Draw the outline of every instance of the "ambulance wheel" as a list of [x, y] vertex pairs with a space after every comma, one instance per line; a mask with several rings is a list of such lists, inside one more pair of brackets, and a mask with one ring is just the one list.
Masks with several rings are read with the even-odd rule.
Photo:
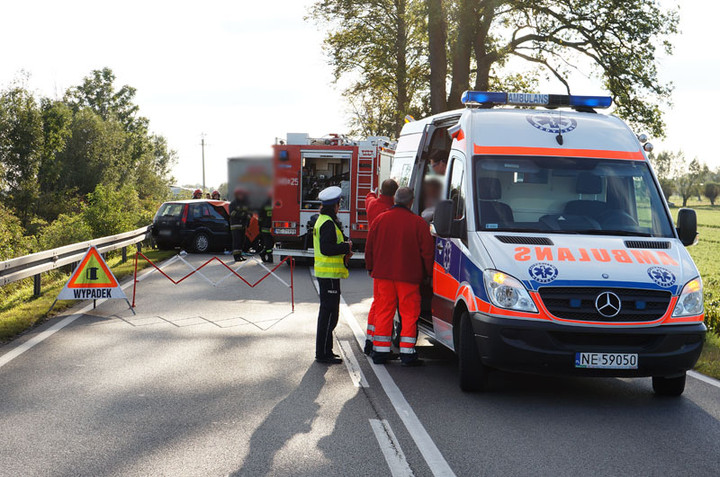
[[204, 253], [210, 250], [210, 240], [208, 235], [203, 232], [199, 232], [194, 236], [192, 244], [193, 251], [197, 253]]
[[393, 320], [393, 324], [391, 340], [392, 344], [397, 348], [401, 347], [400, 346], [400, 341], [402, 326], [402, 322], [397, 315]]
[[459, 380], [460, 388], [466, 392], [483, 391], [487, 389], [488, 373], [488, 368], [482, 364], [473, 329], [469, 313], [466, 311], [460, 316], [460, 334], [458, 354], [459, 368]]
[[684, 372], [681, 376], [673, 377], [672, 378], [657, 376], [652, 377], [652, 384], [655, 394], [661, 396], [680, 396], [684, 391], [686, 380], [686, 375]]

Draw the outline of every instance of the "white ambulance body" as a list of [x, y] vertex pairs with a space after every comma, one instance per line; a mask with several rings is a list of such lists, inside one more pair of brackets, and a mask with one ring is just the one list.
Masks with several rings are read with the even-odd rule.
[[[468, 391], [485, 388], [488, 369], [579, 376], [651, 376], [657, 394], [680, 395], [684, 389], [686, 371], [693, 367], [700, 354], [705, 332], [701, 278], [685, 247], [694, 243], [697, 235], [695, 213], [689, 209], [680, 209], [677, 229], [639, 138], [619, 118], [595, 113], [593, 107], [609, 107], [611, 98], [471, 92], [464, 94], [466, 109], [441, 114], [405, 125], [398, 143], [391, 176], [416, 190], [415, 213], [434, 206], [433, 231], [437, 239], [432, 291], [425, 289], [420, 329], [459, 354], [460, 386]], [[429, 157], [448, 157], [445, 174], [434, 174]], [[442, 197], [427, 197], [430, 182], [442, 180]], [[511, 109], [497, 105], [549, 106], [554, 109]], [[572, 105], [572, 110], [555, 108]]]

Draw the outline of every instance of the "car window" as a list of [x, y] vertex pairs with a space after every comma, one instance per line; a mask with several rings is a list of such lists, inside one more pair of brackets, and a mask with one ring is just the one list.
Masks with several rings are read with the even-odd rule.
[[166, 203], [161, 205], [156, 215], [156, 218], [165, 217], [180, 217], [183, 209], [183, 204], [175, 203]]
[[190, 206], [189, 215], [191, 219], [198, 219], [210, 215], [204, 202], [199, 204], [191, 204]]
[[208, 211], [209, 213], [211, 218], [219, 220], [226, 220], [225, 216], [224, 216], [217, 210], [215, 206], [210, 206], [208, 207]]

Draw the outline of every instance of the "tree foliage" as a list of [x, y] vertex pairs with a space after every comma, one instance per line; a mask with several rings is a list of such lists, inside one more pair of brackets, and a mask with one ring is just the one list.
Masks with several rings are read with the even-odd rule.
[[720, 194], [720, 184], [713, 182], [708, 182], [704, 184], [703, 194], [710, 202], [713, 207], [717, 198]]
[[[517, 87], [526, 91], [542, 76], [554, 79], [567, 91], [571, 93], [571, 77], [574, 72], [596, 77], [614, 98], [615, 112], [636, 127], [644, 127], [657, 136], [664, 134], [664, 122], [659, 105], [669, 101], [672, 87], [658, 79], [657, 60], [659, 53], [669, 54], [673, 51], [668, 38], [677, 32], [678, 15], [676, 10], [663, 8], [659, 0], [322, 0], [315, 2], [309, 16], [327, 31], [325, 46], [337, 80], [347, 77], [349, 84], [344, 93], [358, 102], [353, 111], [356, 123], [372, 117], [371, 127], [385, 127], [383, 132], [400, 129], [405, 114], [439, 112], [460, 107], [460, 94], [467, 89], [488, 90], [500, 85]], [[511, 68], [523, 63], [526, 69], [519, 74]], [[388, 118], [394, 118], [394, 129], [387, 126]], [[405, 55], [399, 50], [404, 45]]]
[[[14, 231], [17, 219], [20, 224], [22, 237], [37, 236], [41, 247], [55, 246], [70, 240], [90, 238], [123, 231], [148, 223], [158, 205], [169, 195], [170, 170], [177, 157], [164, 138], [149, 131], [149, 120], [139, 115], [139, 107], [134, 103], [135, 89], [129, 86], [116, 87], [114, 74], [109, 68], [94, 71], [78, 86], [68, 89], [61, 100], [38, 97], [29, 90], [22, 78], [0, 92], [0, 198], [5, 207], [0, 225]], [[19, 255], [36, 246], [33, 238], [28, 240], [31, 248], [13, 247]]]
[[[663, 187], [663, 191], [668, 198], [671, 192], [677, 193], [682, 199], [682, 206], [685, 207], [690, 197], [694, 195], [699, 195], [701, 185], [704, 180], [710, 173], [708, 166], [702, 163], [696, 158], [688, 162], [683, 151], [663, 151], [656, 155], [651, 155], [650, 159], [660, 182]], [[671, 190], [666, 193], [666, 187]]]

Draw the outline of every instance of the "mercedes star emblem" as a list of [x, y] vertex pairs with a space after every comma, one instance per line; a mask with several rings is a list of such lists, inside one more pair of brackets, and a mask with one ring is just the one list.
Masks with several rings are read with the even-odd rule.
[[620, 312], [622, 303], [618, 295], [612, 292], [607, 291], [598, 295], [595, 301], [595, 306], [598, 312], [603, 316], [607, 318], [615, 317]]

